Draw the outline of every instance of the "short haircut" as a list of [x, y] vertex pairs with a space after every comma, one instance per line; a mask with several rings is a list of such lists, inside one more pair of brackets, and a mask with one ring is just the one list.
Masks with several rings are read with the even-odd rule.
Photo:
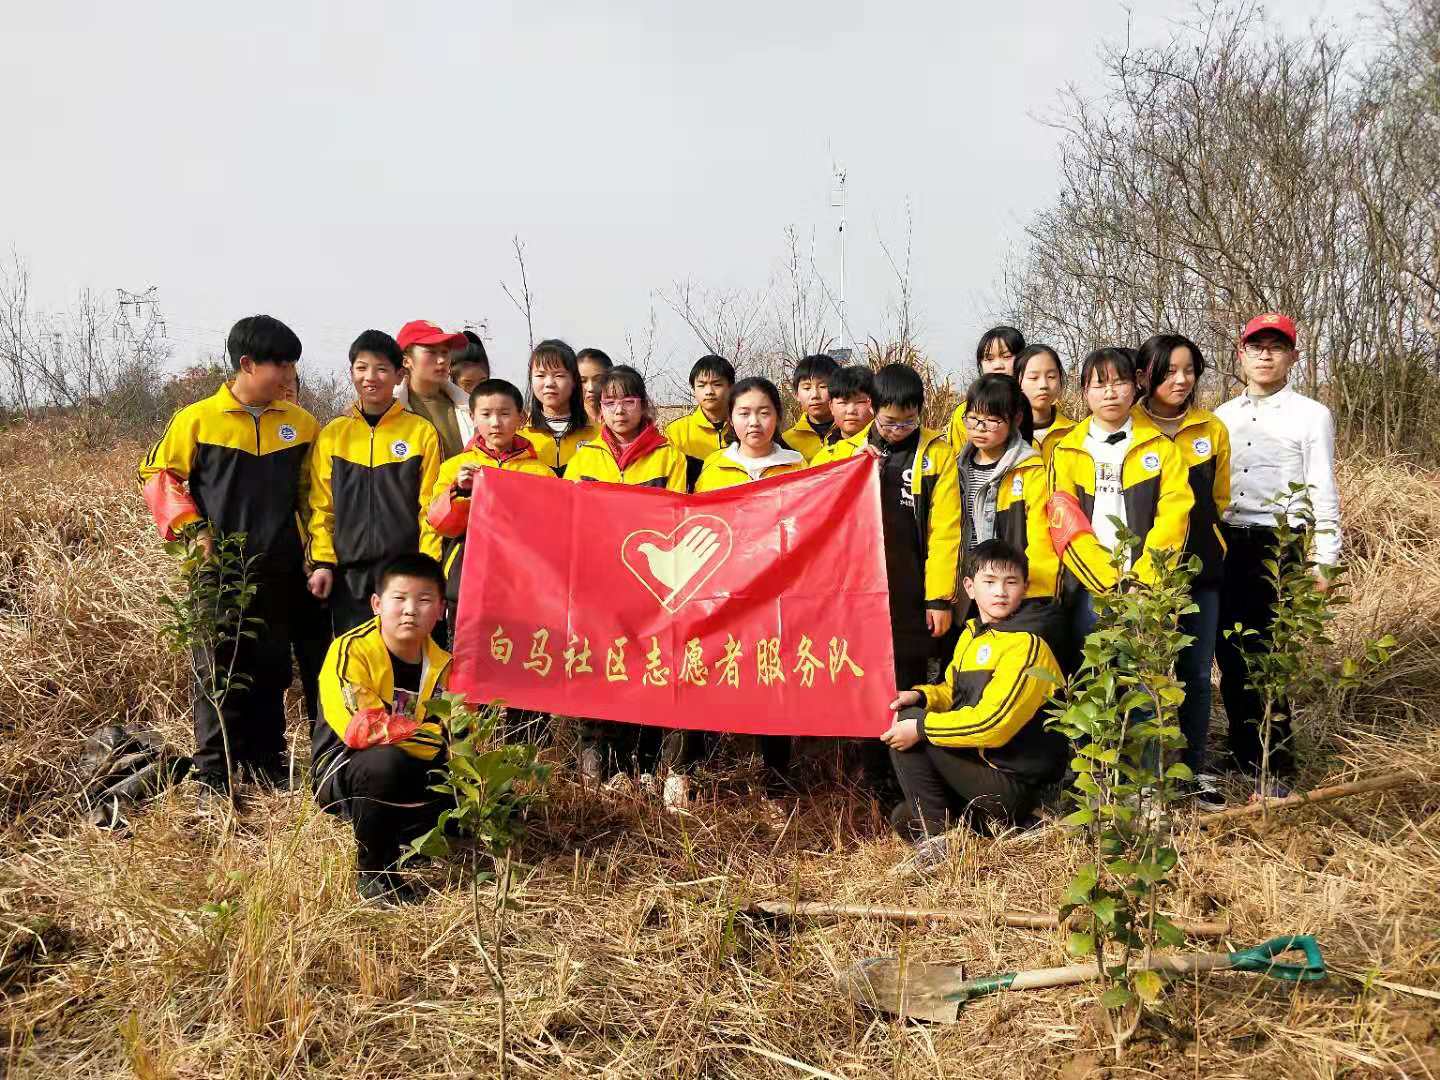
[[404, 356], [396, 340], [385, 331], [374, 329], [364, 330], [352, 343], [347, 354], [352, 367], [360, 353], [369, 353], [387, 360], [397, 370], [403, 366]]
[[612, 368], [599, 378], [599, 391], [602, 396], [608, 393], [620, 397], [638, 397], [644, 409], [648, 412], [650, 403], [644, 377], [635, 369], [627, 365], [619, 365]]
[[[1000, 417], [1011, 423], [1013, 428], [1027, 443], [1033, 436], [1033, 421], [1029, 402], [1023, 393], [1017, 379], [1012, 376], [999, 373], [988, 373], [980, 376], [969, 386], [966, 397], [966, 415]], [[1013, 419], [1018, 415], [1018, 423]]]
[[1048, 355], [1053, 359], [1060, 376], [1060, 382], [1063, 387], [1065, 380], [1065, 370], [1061, 359], [1058, 353], [1053, 347], [1043, 344], [1034, 344], [1026, 347], [1016, 355], [1014, 366], [1014, 376], [1017, 381], [1023, 382], [1023, 378], [1030, 361], [1034, 358], [1041, 355]]
[[998, 342], [1004, 345], [1012, 355], [1017, 357], [1026, 348], [1026, 342], [1022, 332], [1013, 326], [1001, 325], [987, 330], [980, 338], [976, 348], [976, 356], [977, 366], [983, 364], [992, 344]]
[[781, 396], [779, 390], [771, 380], [757, 375], [742, 380], [733, 387], [730, 396], [729, 407], [732, 413], [740, 398], [746, 394], [757, 391], [763, 393], [769, 400], [776, 412], [777, 424], [784, 414]]
[[733, 385], [735, 381], [735, 370], [731, 362], [724, 357], [714, 354], [707, 354], [695, 362], [689, 373], [689, 384], [693, 387], [698, 378], [702, 375], [721, 378]]
[[874, 373], [867, 365], [857, 364], [844, 367], [830, 377], [829, 390], [831, 399], [845, 400], [862, 395], [874, 399]]
[[292, 364], [299, 361], [302, 351], [301, 341], [291, 328], [273, 316], [257, 314], [243, 318], [234, 324], [227, 337], [226, 348], [232, 371], [239, 372], [241, 357], [249, 356], [256, 364]]
[[438, 561], [431, 556], [418, 552], [408, 552], [394, 557], [382, 564], [376, 576], [375, 594], [383, 594], [389, 582], [396, 577], [412, 577], [428, 581], [434, 584], [439, 594], [443, 597], [445, 590], [444, 573]]
[[1138, 353], [1137, 370], [1146, 376], [1147, 387], [1146, 396], [1152, 395], [1156, 385], [1163, 382], [1170, 374], [1171, 356], [1175, 350], [1182, 347], [1189, 349], [1193, 359], [1195, 383], [1186, 401], [1187, 406], [1194, 400], [1200, 377], [1206, 369], [1206, 361], [1199, 347], [1190, 339], [1180, 334], [1159, 334], [1147, 339], [1142, 345]]
[[921, 377], [913, 368], [901, 363], [891, 363], [881, 368], [874, 374], [873, 383], [872, 404], [876, 411], [888, 406], [900, 409], [922, 408], [924, 403], [924, 386]]
[[489, 378], [478, 383], [471, 392], [468, 401], [469, 409], [473, 411], [478, 400], [483, 397], [501, 395], [509, 397], [514, 403], [517, 409], [523, 414], [524, 410], [523, 396], [518, 388], [512, 383], [507, 380], [496, 378]]
[[615, 366], [610, 356], [602, 350], [594, 347], [588, 347], [580, 350], [576, 355], [577, 365], [586, 360], [591, 360], [599, 364], [603, 370], [610, 370]]
[[830, 379], [840, 370], [840, 366], [833, 358], [826, 354], [814, 354], [805, 357], [797, 363], [791, 377], [792, 391], [798, 389], [800, 382], [819, 378]]
[[991, 539], [982, 542], [965, 554], [962, 577], [974, 579], [980, 571], [987, 568], [1014, 569], [1019, 571], [1022, 578], [1028, 581], [1029, 573], [1028, 560], [1024, 552], [1003, 539]]
[[487, 352], [482, 341], [474, 331], [468, 330], [461, 331], [467, 342], [466, 348], [451, 353], [450, 364], [452, 370], [466, 364], [482, 364], [488, 373], [491, 367]]
[[1135, 383], [1137, 377], [1135, 351], [1127, 348], [1112, 346], [1093, 350], [1084, 359], [1081, 370], [1081, 384], [1082, 390], [1090, 385], [1094, 375], [1098, 373], [1103, 377]]

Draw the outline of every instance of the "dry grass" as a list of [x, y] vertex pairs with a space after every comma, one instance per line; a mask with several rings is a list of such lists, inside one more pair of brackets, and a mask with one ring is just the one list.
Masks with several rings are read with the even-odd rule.
[[[361, 908], [353, 900], [348, 836], [300, 794], [260, 799], [229, 834], [198, 815], [183, 787], [138, 816], [132, 838], [98, 834], [79, 824], [69, 804], [68, 775], [84, 733], [106, 719], [158, 724], [180, 746], [190, 739], [179, 665], [158, 644], [154, 599], [168, 575], [132, 482], [135, 446], [98, 454], [70, 435], [0, 431], [0, 683], [7, 693], [0, 750], [0, 971], [6, 1063], [14, 1076], [491, 1076], [497, 1015], [472, 934], [461, 870], [442, 866], [423, 872], [437, 890], [422, 906], [399, 914]], [[1005, 929], [899, 928], [871, 922], [793, 928], [760, 924], [737, 912], [762, 895], [989, 910], [1052, 908], [1076, 855], [1059, 833], [970, 845], [941, 877], [901, 886], [884, 873], [902, 854], [875, 811], [829, 788], [804, 801], [791, 821], [756, 800], [716, 794], [690, 818], [668, 819], [647, 802], [584, 802], [562, 771], [530, 842], [509, 941], [514, 1075], [645, 1077], [966, 1076], [1434, 1077], [1440, 1074], [1436, 1002], [1339, 978], [1297, 988], [1246, 975], [1214, 975], [1173, 988], [1163, 1025], [1145, 1031], [1117, 1068], [1084, 987], [996, 997], [969, 1006], [956, 1027], [932, 1028], [877, 1019], [838, 995], [835, 975], [855, 959], [900, 951], [930, 962], [966, 962], [975, 974], [1063, 961], [1056, 934]], [[1185, 915], [1230, 917], [1237, 946], [1289, 931], [1316, 933], [1334, 969], [1440, 989], [1440, 795], [1430, 786], [1289, 813], [1264, 831], [1247, 824], [1209, 835], [1187, 827], [1174, 909]], [[1344, 643], [1375, 624], [1409, 643], [1382, 682], [1345, 700], [1317, 702], [1307, 718], [1313, 781], [1440, 762], [1435, 705], [1440, 696], [1440, 479], [1384, 462], [1344, 472], [1345, 499], [1360, 593], [1342, 625]]]

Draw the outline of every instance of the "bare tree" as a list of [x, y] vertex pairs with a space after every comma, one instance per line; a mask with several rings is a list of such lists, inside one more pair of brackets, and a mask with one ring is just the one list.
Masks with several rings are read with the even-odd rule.
[[533, 317], [534, 295], [529, 285], [525, 257], [525, 246], [517, 234], [513, 238], [513, 244], [520, 277], [518, 296], [502, 278], [500, 284], [503, 291], [526, 321], [529, 346], [531, 353], [535, 347], [535, 338], [533, 326]]
[[706, 352], [726, 357], [739, 369], [748, 365], [752, 358], [764, 351], [764, 315], [770, 288], [754, 292], [739, 290], [711, 290], [687, 280], [674, 282], [669, 290], [657, 292], [656, 296], [680, 317]]

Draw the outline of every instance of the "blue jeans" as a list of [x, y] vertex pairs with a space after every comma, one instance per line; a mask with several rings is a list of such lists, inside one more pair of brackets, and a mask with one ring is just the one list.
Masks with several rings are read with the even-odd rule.
[[1220, 599], [1218, 586], [1202, 585], [1192, 589], [1192, 600], [1198, 610], [1180, 618], [1180, 630], [1196, 639], [1180, 653], [1176, 662], [1176, 676], [1184, 688], [1185, 697], [1178, 710], [1179, 725], [1187, 743], [1181, 759], [1194, 773], [1206, 769], [1208, 734], [1211, 716], [1212, 688], [1211, 676], [1218, 632]]

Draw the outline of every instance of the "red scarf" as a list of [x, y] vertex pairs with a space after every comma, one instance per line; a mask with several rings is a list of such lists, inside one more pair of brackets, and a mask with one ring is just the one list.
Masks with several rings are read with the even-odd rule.
[[667, 441], [653, 422], [647, 419], [635, 439], [623, 447], [608, 427], [602, 427], [601, 432], [603, 439], [616, 461], [618, 469], [622, 472], [637, 461], [651, 453], [667, 445]]
[[523, 436], [515, 435], [511, 449], [502, 453], [493, 451], [488, 446], [480, 434], [475, 434], [468, 445], [467, 449], [475, 450], [490, 458], [498, 464], [502, 464], [509, 460], [527, 455], [535, 456], [532, 444]]

